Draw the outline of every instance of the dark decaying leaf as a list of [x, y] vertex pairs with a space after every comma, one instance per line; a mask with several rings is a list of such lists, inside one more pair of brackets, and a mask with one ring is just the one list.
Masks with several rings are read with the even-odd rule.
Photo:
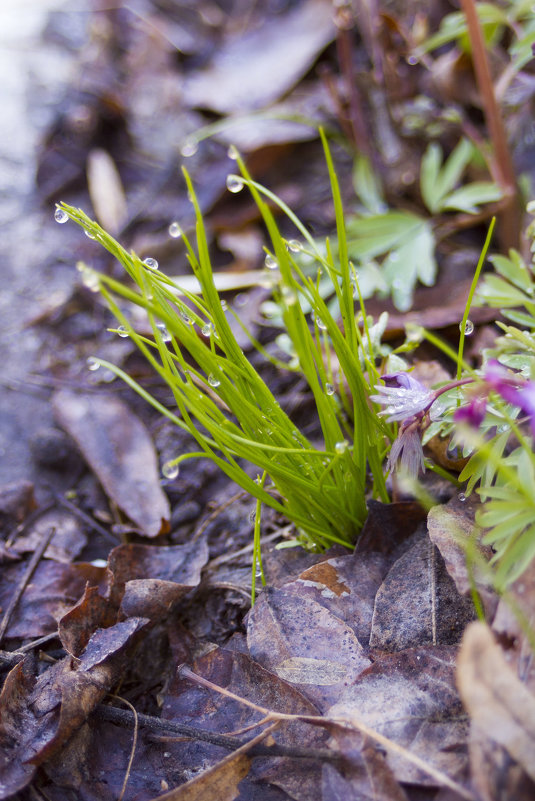
[[[350, 754], [350, 759], [346, 759], [341, 768], [325, 763], [322, 768], [321, 797], [323, 801], [366, 801], [408, 801], [406, 794], [397, 781], [387, 763], [384, 755], [377, 750], [374, 745], [364, 743], [361, 748], [350, 748], [348, 734], [334, 731], [334, 736], [340, 746], [343, 753]], [[354, 737], [361, 739], [357, 733]]]
[[252, 657], [264, 667], [295, 686], [322, 710], [335, 703], [344, 687], [353, 682], [362, 671], [370, 665], [370, 661], [349, 624], [316, 601], [306, 597], [301, 598], [293, 592], [284, 588], [276, 590], [266, 590], [252, 609], [248, 622], [248, 646]]
[[[57, 628], [57, 621], [82, 597], [87, 581], [92, 585], [104, 585], [106, 572], [104, 568], [99, 568], [87, 563], [66, 564], [45, 560], [40, 562], [11, 617], [6, 636], [26, 639], [39, 637], [54, 632]], [[3, 569], [0, 573], [0, 606], [5, 610], [14, 591], [26, 570], [26, 564], [19, 563]]]
[[303, 571], [295, 580], [284, 585], [284, 591], [294, 594], [300, 599], [308, 598], [323, 606], [335, 616], [350, 626], [360, 643], [367, 646], [370, 635], [375, 595], [388, 569], [388, 560], [385, 555], [375, 552], [369, 552], [356, 555], [352, 554], [329, 559], [318, 563]]
[[[295, 688], [263, 668], [246, 655], [221, 649], [216, 649], [194, 661], [194, 672], [247, 700], [277, 712], [289, 714], [316, 715], [318, 709]], [[163, 710], [163, 717], [195, 725], [207, 730], [222, 733], [239, 732], [262, 720], [262, 713], [206, 688], [191, 684], [189, 680], [176, 678], [166, 695]], [[252, 795], [255, 784], [249, 782], [263, 779], [289, 793], [291, 797], [305, 800], [306, 796], [294, 795], [291, 789], [302, 784], [305, 792], [310, 792], [321, 776], [309, 760], [299, 760], [256, 758], [253, 763], [252, 774], [242, 785], [240, 798], [257, 797]], [[199, 742], [167, 743], [166, 748], [173, 764], [186, 766], [193, 772], [216, 763], [224, 753], [216, 746]], [[276, 744], [316, 748], [325, 744], [327, 737], [325, 732], [297, 721], [281, 723], [271, 735]], [[251, 734], [257, 733], [257, 729], [253, 728]]]
[[7, 798], [30, 782], [35, 768], [56, 754], [83, 723], [89, 714], [119, 679], [136, 639], [136, 635], [149, 621], [132, 618], [112, 627], [99, 630], [92, 636], [79, 660], [68, 656], [51, 667], [37, 680], [33, 679], [30, 669], [31, 660], [27, 658], [13, 669], [6, 681], [0, 700], [2, 715], [0, 722], [0, 762], [6, 767], [0, 785], [0, 798]]
[[[469, 595], [471, 588], [466, 556], [466, 546], [474, 531], [474, 519], [476, 502], [469, 500], [462, 502], [456, 497], [445, 506], [435, 506], [428, 513], [428, 530], [430, 539], [439, 550], [444, 561], [446, 569], [453, 580], [459, 593], [464, 596]], [[483, 603], [487, 617], [492, 618], [496, 609], [497, 601], [496, 593], [484, 581], [480, 575], [480, 570], [474, 565], [473, 572], [473, 578], [479, 595]], [[478, 543], [477, 548], [478, 554], [487, 561], [492, 555], [491, 549]]]
[[161, 487], [156, 454], [149, 434], [145, 426], [124, 403], [114, 396], [85, 395], [68, 390], [62, 390], [54, 394], [53, 407], [57, 420], [76, 441], [84, 457], [97, 476], [108, 496], [146, 536], [153, 537], [168, 529], [170, 513], [168, 500]]
[[137, 544], [119, 546], [112, 551], [109, 557], [109, 568], [113, 575], [114, 582], [113, 593], [116, 598], [121, 595], [121, 611], [124, 616], [144, 616], [156, 621], [160, 617], [177, 601], [199, 583], [201, 570], [208, 560], [208, 548], [205, 538], [197, 541], [178, 546], [156, 547]]
[[[446, 646], [406, 649], [395, 654], [378, 655], [373, 665], [365, 671], [341, 694], [337, 703], [327, 711], [327, 718], [352, 722], [358, 728], [359, 721], [422, 759], [428, 764], [455, 779], [462, 777], [467, 764], [466, 745], [467, 722], [455, 685], [455, 649]], [[388, 752], [388, 763], [398, 781], [432, 786], [435, 781], [393, 750]]]
[[370, 642], [370, 646], [389, 651], [397, 651], [413, 646], [424, 644], [450, 644], [458, 641], [466, 623], [475, 616], [471, 600], [459, 596], [454, 583], [446, 571], [442, 557], [425, 533], [416, 536], [412, 546], [393, 565], [376, 595]]
[[309, 68], [319, 53], [334, 37], [335, 29], [331, 4], [326, 0], [307, 0], [291, 8], [284, 16], [275, 16], [256, 29], [251, 29], [237, 37], [231, 38], [217, 50], [209, 67], [188, 77], [184, 87], [184, 100], [192, 106], [209, 108], [220, 113], [232, 113], [262, 108], [283, 96]]
[[13, 549], [20, 553], [33, 552], [51, 527], [54, 529], [53, 537], [45, 552], [45, 557], [61, 562], [71, 562], [79, 555], [87, 543], [87, 537], [83, 530], [83, 526], [77, 518], [65, 509], [52, 509], [40, 515], [37, 521], [29, 527], [28, 533], [18, 537], [13, 544]]

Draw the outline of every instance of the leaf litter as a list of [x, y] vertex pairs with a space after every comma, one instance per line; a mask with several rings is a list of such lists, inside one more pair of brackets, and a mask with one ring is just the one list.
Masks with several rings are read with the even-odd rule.
[[[274, 549], [270, 540], [285, 524], [272, 513], [264, 514], [267, 587], [251, 611], [245, 585], [252, 525], [240, 501], [225, 510], [219, 500], [235, 492], [208, 468], [193, 467], [173, 481], [162, 481], [157, 453], [168, 458], [193, 444], [157, 430], [153, 417], [127, 392], [80, 376], [72, 362], [95, 347], [121, 352], [117, 359], [147, 378], [127, 343], [103, 339], [101, 309], [83, 290], [35, 320], [54, 347], [43, 358], [57, 420], [84, 459], [49, 460], [42, 440], [33, 447], [41, 486], [26, 482], [0, 487], [0, 521], [5, 539], [0, 556], [0, 606], [4, 621], [0, 668], [4, 677], [0, 703], [0, 798], [99, 799], [254, 799], [259, 801], [444, 798], [533, 798], [533, 695], [535, 684], [532, 655], [534, 576], [532, 569], [499, 600], [484, 578], [489, 551], [479, 550], [472, 570], [467, 568], [464, 545], [474, 537], [473, 504], [454, 499], [425, 513], [416, 502], [370, 503], [368, 520], [354, 554], [335, 548], [322, 555]], [[190, 210], [176, 185], [177, 147], [216, 110], [233, 124], [245, 110], [269, 113], [280, 100], [300, 118], [309, 110], [331, 117], [338, 104], [339, 121], [347, 123], [350, 103], [333, 79], [333, 38], [342, 39], [327, 2], [310, 0], [281, 11], [255, 9], [238, 25], [214, 6], [160, 3], [120, 8], [120, 26], [109, 12], [96, 12], [100, 33], [87, 48], [81, 92], [68, 92], [42, 149], [37, 177], [42, 199], [72, 190], [71, 198], [86, 206], [85, 166], [90, 156], [105, 163], [112, 197], [93, 187], [94, 202], [114, 227], [130, 230], [137, 250], [169, 259], [174, 274], [186, 271], [181, 245], [167, 237], [170, 214], [186, 221]], [[319, 178], [318, 150], [300, 122], [241, 133], [256, 176], [270, 175], [270, 184], [315, 227], [323, 230], [333, 222]], [[228, 206], [224, 193], [231, 128], [199, 145], [189, 160], [204, 212], [213, 208], [219, 263], [230, 270], [257, 269], [224, 233], [239, 230], [244, 220], [259, 235], [253, 210]], [[410, 320], [436, 329], [458, 323], [468, 278], [450, 253], [443, 253], [439, 287], [416, 290], [416, 311], [390, 317], [391, 336]], [[382, 100], [370, 102], [370, 130], [383, 131], [379, 148], [392, 175], [389, 193], [415, 195], [411, 166], [420, 156], [381, 114]], [[372, 32], [365, 43], [375, 70], [406, 81], [400, 105], [421, 86], [394, 41], [402, 27], [391, 18], [382, 44], [392, 60], [380, 63]], [[257, 70], [269, 69], [270, 80], [256, 80], [244, 91], [243, 53]], [[53, 528], [52, 539], [28, 578], [29, 555]], [[473, 589], [481, 600], [489, 626], [474, 622]], [[281, 383], [289, 405], [306, 418], [291, 384]], [[255, 336], [265, 333], [254, 312], [256, 302], [246, 310]], [[361, 23], [369, 35], [377, 21], [373, 8]], [[57, 492], [69, 492], [71, 511], [57, 501]], [[99, 259], [90, 242], [83, 245], [88, 259]], [[319, 58], [323, 78], [310, 69]], [[400, 12], [413, 25], [412, 11]]]

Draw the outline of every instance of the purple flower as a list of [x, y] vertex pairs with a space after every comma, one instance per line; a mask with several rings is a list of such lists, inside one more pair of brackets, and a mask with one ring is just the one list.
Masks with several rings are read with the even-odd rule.
[[457, 422], [465, 422], [469, 425], [475, 428], [479, 427], [483, 421], [485, 416], [487, 403], [487, 398], [480, 395], [474, 395], [468, 405], [458, 408], [454, 414], [454, 420]]
[[387, 470], [394, 469], [399, 460], [402, 467], [411, 475], [416, 477], [420, 471], [425, 470], [421, 437], [418, 423], [414, 423], [400, 429], [397, 439], [393, 442], [387, 462]]
[[381, 394], [370, 396], [371, 400], [384, 406], [379, 414], [388, 415], [387, 422], [402, 421], [407, 420], [424, 411], [431, 405], [437, 395], [407, 373], [399, 372], [393, 374], [381, 376], [386, 386], [378, 385], [374, 388]]

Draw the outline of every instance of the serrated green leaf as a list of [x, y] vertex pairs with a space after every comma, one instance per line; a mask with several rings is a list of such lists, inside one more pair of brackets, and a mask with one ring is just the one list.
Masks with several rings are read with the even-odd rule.
[[415, 284], [418, 279], [428, 286], [432, 284], [436, 274], [436, 263], [434, 257], [434, 248], [435, 240], [430, 226], [422, 221], [420, 225], [413, 230], [412, 237], [390, 253], [383, 263], [383, 270], [386, 279], [391, 288], [394, 305], [401, 311], [405, 311], [410, 307]]
[[503, 192], [497, 184], [489, 181], [482, 181], [469, 184], [453, 192], [443, 199], [442, 209], [463, 211], [467, 213], [475, 213], [479, 210], [478, 206], [485, 203], [497, 201], [503, 197]]
[[377, 214], [384, 213], [385, 205], [380, 181], [372, 166], [369, 158], [359, 153], [355, 159], [353, 167], [353, 185], [357, 196], [366, 209], [373, 214]]

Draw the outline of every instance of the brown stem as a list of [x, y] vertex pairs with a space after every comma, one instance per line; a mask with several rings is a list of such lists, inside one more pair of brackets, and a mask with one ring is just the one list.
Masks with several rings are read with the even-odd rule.
[[506, 204], [500, 220], [500, 238], [504, 248], [519, 247], [520, 239], [521, 223], [516, 185], [516, 178], [503, 122], [496, 98], [484, 39], [476, 8], [475, 0], [461, 0], [461, 6], [466, 17], [472, 52], [473, 65], [482, 102], [489, 135], [493, 145], [496, 177], [506, 197]]

